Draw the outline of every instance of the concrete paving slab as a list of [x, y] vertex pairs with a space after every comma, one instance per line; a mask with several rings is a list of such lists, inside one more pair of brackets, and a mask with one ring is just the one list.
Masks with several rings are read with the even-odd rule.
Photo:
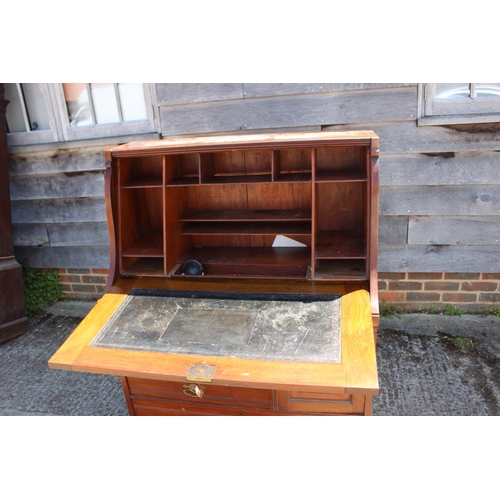
[[50, 305], [44, 310], [52, 315], [59, 316], [68, 317], [83, 318], [89, 313], [96, 303], [96, 301], [87, 301], [67, 300], [63, 300]]
[[396, 318], [381, 318], [377, 347], [377, 356], [379, 372], [380, 395], [374, 400], [374, 415], [476, 415], [500, 415], [500, 318], [492, 315], [472, 315], [450, 316], [439, 314], [402, 314]]
[[413, 335], [429, 335], [434, 336], [440, 333], [450, 335], [456, 337], [460, 336], [467, 337], [480, 337], [491, 336], [492, 340], [498, 339], [500, 332], [500, 317], [493, 315], [482, 315], [464, 314], [455, 316], [442, 314], [434, 314], [414, 313], [412, 314], [401, 314], [391, 318], [381, 318], [380, 329], [386, 330], [406, 332]]

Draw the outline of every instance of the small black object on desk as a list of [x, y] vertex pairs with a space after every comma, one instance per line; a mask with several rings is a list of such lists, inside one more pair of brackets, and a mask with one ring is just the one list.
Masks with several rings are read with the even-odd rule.
[[196, 259], [189, 259], [184, 263], [182, 268], [185, 275], [202, 275], [203, 273], [203, 266], [201, 262]]

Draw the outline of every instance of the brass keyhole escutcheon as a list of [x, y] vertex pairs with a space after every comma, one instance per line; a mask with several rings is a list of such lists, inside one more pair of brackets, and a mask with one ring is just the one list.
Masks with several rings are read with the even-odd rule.
[[206, 390], [207, 389], [203, 386], [198, 386], [197, 384], [191, 383], [193, 384], [188, 384], [183, 386], [183, 393], [191, 397], [195, 397], [202, 398]]

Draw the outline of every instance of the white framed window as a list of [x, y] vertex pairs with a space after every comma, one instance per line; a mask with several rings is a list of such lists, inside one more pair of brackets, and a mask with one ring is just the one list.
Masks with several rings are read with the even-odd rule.
[[5, 97], [10, 101], [7, 108], [8, 146], [18, 146], [57, 142], [62, 142], [97, 139], [155, 133], [158, 129], [155, 113], [156, 99], [153, 85], [138, 83], [55, 83], [35, 84], [11, 83], [5, 85]]
[[152, 86], [139, 83], [64, 83], [56, 85], [57, 105], [62, 126], [62, 133], [65, 141], [142, 134], [156, 131], [154, 108], [155, 104]]
[[419, 125], [439, 125], [469, 123], [500, 122], [500, 83], [426, 83], [419, 85]]
[[9, 101], [6, 110], [8, 145], [21, 145], [54, 142], [58, 140], [56, 118], [53, 110], [49, 84], [37, 83], [4, 83], [4, 97]]

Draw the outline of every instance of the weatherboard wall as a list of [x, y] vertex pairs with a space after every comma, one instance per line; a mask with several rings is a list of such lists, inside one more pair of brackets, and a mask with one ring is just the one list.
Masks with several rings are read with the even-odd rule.
[[[159, 126], [163, 136], [224, 134], [285, 131], [369, 129], [380, 136], [380, 185], [379, 271], [387, 273], [440, 272], [453, 273], [500, 273], [500, 123], [445, 126], [418, 126], [418, 84], [163, 84], [157, 85]], [[53, 268], [102, 269], [109, 267], [109, 246], [104, 199], [104, 149], [121, 141], [97, 144], [81, 142], [12, 149], [9, 155], [14, 242], [18, 259], [28, 256], [32, 266]]]

